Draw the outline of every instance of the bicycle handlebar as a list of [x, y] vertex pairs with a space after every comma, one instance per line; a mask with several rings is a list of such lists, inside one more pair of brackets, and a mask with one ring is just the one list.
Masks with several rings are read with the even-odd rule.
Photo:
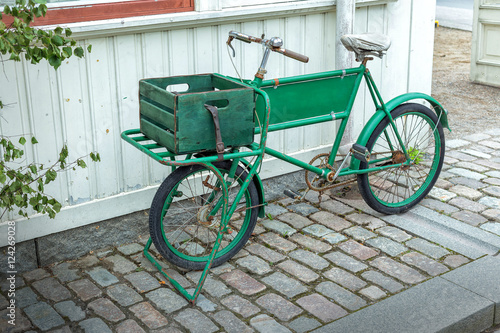
[[255, 37], [248, 35], [235, 31], [229, 31], [229, 36], [228, 42], [229, 45], [233, 38], [247, 43], [251, 43], [252, 42], [261, 44], [265, 46], [271, 50], [282, 54], [293, 59], [306, 63], [309, 61], [309, 57], [287, 49], [281, 48], [283, 43], [282, 39], [278, 37], [274, 37], [270, 39], [266, 39]]

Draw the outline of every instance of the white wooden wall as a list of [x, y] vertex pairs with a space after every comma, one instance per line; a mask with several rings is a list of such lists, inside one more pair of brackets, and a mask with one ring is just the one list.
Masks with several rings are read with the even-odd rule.
[[[332, 1], [300, 1], [301, 9], [286, 3], [249, 9], [223, 9], [219, 11], [164, 15], [148, 23], [137, 23], [134, 27], [130, 20], [110, 22], [104, 29], [74, 26], [75, 35], [83, 45], [92, 44], [92, 52], [83, 59], [71, 59], [55, 71], [45, 63], [35, 66], [25, 63], [5, 62], [0, 77], [0, 99], [8, 106], [1, 112], [0, 129], [3, 135], [34, 134], [40, 143], [27, 150], [27, 160], [49, 165], [55, 161], [62, 146], [68, 144], [71, 160], [95, 150], [101, 154], [102, 163], [88, 163], [89, 167], [59, 175], [56, 182], [47, 187], [48, 192], [65, 205], [54, 221], [45, 216], [35, 216], [28, 220], [18, 222], [18, 242], [148, 208], [158, 185], [168, 174], [167, 169], [120, 139], [121, 131], [139, 127], [138, 100], [138, 82], [140, 78], [212, 72], [236, 76], [228, 56], [225, 43], [228, 31], [236, 30], [252, 35], [281, 36], [285, 47], [310, 56], [310, 64], [304, 64], [274, 53], [270, 59], [267, 78], [279, 77], [335, 69], [335, 8]], [[392, 45], [385, 59], [372, 61], [369, 66], [385, 100], [409, 91], [430, 92], [432, 63], [434, 0], [365, 1], [356, 9], [356, 32], [379, 32], [391, 35]], [[329, 123], [270, 134], [269, 146], [308, 160], [331, 144], [335, 134], [333, 123]], [[262, 52], [261, 46], [236, 42], [236, 66], [243, 77], [251, 78], [259, 65]], [[355, 105], [354, 134], [359, 133], [374, 110], [368, 90], [361, 88]], [[271, 159], [265, 162], [262, 174], [264, 178], [296, 170]]]

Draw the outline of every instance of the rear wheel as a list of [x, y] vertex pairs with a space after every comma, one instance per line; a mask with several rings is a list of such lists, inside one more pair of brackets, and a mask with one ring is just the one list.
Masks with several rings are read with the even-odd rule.
[[[408, 103], [399, 106], [390, 112], [409, 156], [410, 162], [399, 167], [391, 168], [380, 171], [358, 175], [358, 187], [364, 199], [370, 207], [384, 214], [396, 214], [404, 212], [417, 204], [429, 193], [439, 176], [443, 164], [445, 149], [445, 140], [442, 126], [439, 122], [435, 113], [428, 108], [420, 104]], [[380, 122], [371, 135], [366, 146], [371, 153], [370, 163], [360, 162], [360, 169], [365, 169], [369, 167], [384, 166], [408, 162], [405, 155], [387, 116]]]
[[[154, 197], [150, 212], [149, 223], [151, 237], [155, 246], [162, 256], [170, 262], [185, 269], [196, 270], [203, 269], [214, 246], [219, 229], [221, 218], [223, 195], [219, 180], [213, 171], [202, 165], [194, 165], [177, 168], [162, 184]], [[229, 221], [227, 231], [224, 235], [214, 260], [212, 267], [218, 266], [231, 258], [243, 247], [252, 233], [257, 220], [259, 199], [255, 183], [251, 182], [237, 206], [235, 217]], [[228, 208], [232, 205], [238, 192], [248, 173], [238, 166], [235, 175], [236, 180], [228, 189]], [[213, 163], [221, 172], [225, 179], [232, 162]]]

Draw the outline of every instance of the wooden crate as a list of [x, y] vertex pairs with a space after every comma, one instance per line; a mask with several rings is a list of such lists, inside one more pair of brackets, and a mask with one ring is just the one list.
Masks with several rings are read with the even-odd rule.
[[[196, 75], [146, 79], [140, 81], [140, 128], [142, 133], [174, 153], [181, 154], [205, 151], [214, 151], [216, 147], [214, 124], [211, 113], [204, 106], [205, 104], [214, 105], [218, 107], [222, 140], [225, 147], [244, 146], [252, 143], [254, 135], [254, 119], [255, 101], [254, 90], [236, 82], [214, 74], [206, 74], [204, 75]], [[185, 86], [186, 90], [181, 92], [169, 91], [181, 85]]]

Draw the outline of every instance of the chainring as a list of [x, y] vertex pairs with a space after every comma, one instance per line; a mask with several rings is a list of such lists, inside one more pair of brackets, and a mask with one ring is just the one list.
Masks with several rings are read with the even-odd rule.
[[[320, 192], [326, 191], [326, 190], [345, 185], [353, 182], [357, 179], [355, 178], [340, 182], [329, 182], [325, 179], [310, 171], [306, 170], [305, 173], [305, 181], [309, 188], [309, 189]], [[334, 166], [327, 164], [331, 153], [324, 153], [316, 155], [316, 156], [308, 163], [322, 169], [328, 168], [332, 171], [335, 171], [335, 167], [337, 167], [337, 162], [334, 162]], [[337, 155], [337, 157], [342, 157], [343, 160], [346, 155]]]

